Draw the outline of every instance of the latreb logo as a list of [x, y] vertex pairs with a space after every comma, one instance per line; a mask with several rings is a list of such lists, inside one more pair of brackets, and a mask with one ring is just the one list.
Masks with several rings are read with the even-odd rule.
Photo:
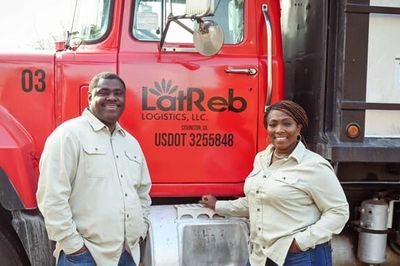
[[[245, 110], [247, 106], [246, 100], [242, 97], [238, 96], [234, 96], [234, 89], [229, 87], [227, 96], [214, 96], [206, 100], [205, 92], [200, 88], [189, 87], [185, 90], [178, 90], [178, 86], [172, 86], [172, 81], [163, 79], [160, 82], [154, 82], [154, 88], [142, 87], [142, 109], [146, 111], [152, 111], [156, 110], [163, 111], [191, 111], [195, 110], [202, 111], [207, 111], [206, 108], [213, 112], [222, 112], [226, 111], [241, 112]], [[158, 98], [152, 101], [149, 92]]]

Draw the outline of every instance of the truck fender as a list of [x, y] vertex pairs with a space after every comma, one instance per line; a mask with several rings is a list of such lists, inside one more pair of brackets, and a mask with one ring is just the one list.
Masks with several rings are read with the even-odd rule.
[[35, 195], [37, 187], [37, 182], [39, 173], [38, 168], [38, 164], [34, 150], [34, 146], [33, 139], [21, 124], [2, 106], [0, 106], [0, 204], [7, 210], [29, 209], [33, 209], [37, 207]]
[[23, 209], [24, 207], [16, 191], [10, 181], [7, 175], [1, 167], [0, 170], [0, 203], [4, 208], [8, 210], [19, 209]]

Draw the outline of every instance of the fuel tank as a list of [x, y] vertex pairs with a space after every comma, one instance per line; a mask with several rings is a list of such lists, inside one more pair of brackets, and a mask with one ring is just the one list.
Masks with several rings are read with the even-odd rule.
[[[213, 210], [205, 208], [198, 204], [183, 204], [179, 205], [168, 205], [152, 206], [150, 216], [151, 224], [144, 254], [144, 266], [202, 266], [206, 265], [219, 266], [227, 265], [232, 266], [244, 266], [248, 259], [249, 224], [247, 219], [217, 216]], [[352, 228], [348, 227], [339, 235], [332, 238], [332, 244], [333, 266], [349, 266], [368, 265], [357, 259], [358, 232]], [[392, 251], [388, 246], [386, 250], [386, 261], [379, 265], [390, 266], [400, 265], [400, 256]]]

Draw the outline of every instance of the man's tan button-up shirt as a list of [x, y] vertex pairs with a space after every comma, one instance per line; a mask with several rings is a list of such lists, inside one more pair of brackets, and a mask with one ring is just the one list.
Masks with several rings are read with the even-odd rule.
[[289, 157], [270, 164], [272, 154], [274, 149], [272, 145], [256, 155], [253, 170], [246, 179], [244, 187], [245, 197], [230, 201], [216, 201], [216, 212], [222, 215], [241, 216], [249, 216], [250, 222], [250, 234], [251, 248], [250, 261], [252, 266], [264, 266], [268, 257], [279, 265], [283, 264], [292, 241], [295, 239], [300, 249], [304, 251], [317, 245], [328, 241], [332, 238], [332, 234], [340, 233], [349, 217], [348, 203], [342, 188], [330, 164], [319, 155], [306, 149], [300, 141]]
[[40, 163], [40, 175], [37, 194], [38, 206], [44, 217], [49, 238], [57, 242], [55, 253], [57, 259], [61, 250], [68, 254], [75, 252], [85, 245], [88, 249], [99, 266], [108, 266], [117, 265], [123, 249], [127, 247], [137, 263], [139, 258], [139, 240], [145, 237], [147, 232], [149, 223], [148, 218], [151, 201], [149, 194], [151, 183], [148, 168], [138, 141], [117, 124], [113, 133], [89, 111], [85, 110], [80, 117], [67, 121], [57, 128], [47, 139]]

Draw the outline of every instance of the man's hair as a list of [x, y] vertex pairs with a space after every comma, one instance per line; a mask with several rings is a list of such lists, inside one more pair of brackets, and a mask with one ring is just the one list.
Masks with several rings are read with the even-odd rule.
[[288, 115], [289, 116], [294, 119], [294, 120], [297, 124], [302, 125], [302, 131], [306, 129], [308, 125], [308, 119], [307, 115], [305, 111], [301, 106], [294, 102], [289, 100], [282, 100], [272, 105], [268, 106], [264, 115], [264, 127], [267, 128], [268, 126], [268, 116], [272, 110], [276, 110], [281, 111]]
[[124, 91], [126, 88], [124, 81], [116, 74], [111, 72], [102, 72], [97, 74], [91, 79], [91, 80], [89, 84], [89, 92], [90, 92], [95, 88], [97, 87], [100, 79], [116, 79], [120, 81], [123, 86]]

